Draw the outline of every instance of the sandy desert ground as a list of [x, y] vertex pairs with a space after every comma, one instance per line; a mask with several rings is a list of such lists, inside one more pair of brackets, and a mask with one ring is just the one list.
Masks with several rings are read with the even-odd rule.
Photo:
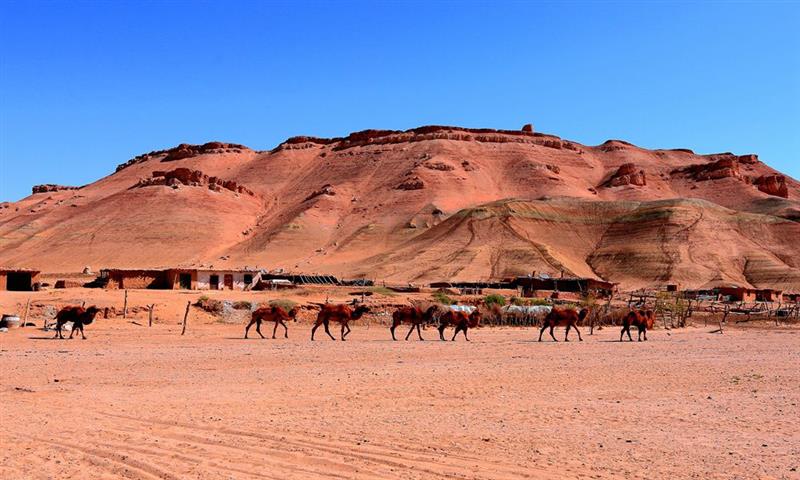
[[[648, 343], [617, 343], [618, 330], [606, 328], [580, 342], [535, 343], [533, 330], [516, 328], [483, 328], [472, 331], [472, 343], [434, 341], [435, 330], [423, 331], [429, 341], [390, 342], [388, 329], [375, 323], [357, 325], [346, 343], [323, 338], [310, 343], [308, 323], [292, 323], [288, 340], [241, 340], [242, 327], [197, 318], [182, 338], [177, 320], [160, 320], [151, 328], [120, 319], [100, 320], [87, 328], [88, 340], [51, 340], [52, 333], [29, 327], [0, 334], [0, 446], [0, 478], [129, 478], [133, 479], [446, 478], [491, 479], [545, 478], [798, 478], [800, 465], [800, 378], [799, 331], [793, 327], [728, 328], [723, 335], [706, 333], [710, 328], [652, 331]], [[20, 299], [4, 297], [4, 306]]]

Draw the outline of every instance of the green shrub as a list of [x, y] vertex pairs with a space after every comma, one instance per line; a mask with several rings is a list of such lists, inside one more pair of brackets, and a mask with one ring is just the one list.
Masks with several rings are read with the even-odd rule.
[[534, 298], [529, 301], [529, 304], [534, 306], [541, 305], [550, 305], [550, 303], [547, 299], [543, 298]]
[[275, 299], [270, 301], [269, 300], [269, 305], [275, 307], [280, 307], [287, 311], [287, 312], [297, 305], [297, 303], [291, 300], [287, 299]]
[[516, 296], [512, 296], [510, 299], [510, 303], [513, 305], [518, 306], [523, 306], [526, 304], [524, 299], [521, 298]]
[[489, 307], [495, 305], [500, 306], [504, 306], [506, 303], [505, 297], [501, 295], [497, 294], [489, 294], [484, 299], [484, 303]]
[[434, 292], [432, 295], [433, 299], [437, 302], [441, 304], [447, 305], [451, 305], [455, 302], [447, 295], [443, 292]]

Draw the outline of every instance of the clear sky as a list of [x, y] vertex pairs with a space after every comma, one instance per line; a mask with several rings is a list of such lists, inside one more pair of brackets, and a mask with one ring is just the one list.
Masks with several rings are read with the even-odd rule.
[[590, 145], [615, 137], [649, 148], [691, 148], [699, 152], [758, 153], [764, 162], [800, 179], [800, 3], [602, 2], [361, 2], [156, 2], [136, 1], [48, 2], [0, 0], [0, 201], [25, 197], [34, 183], [81, 185], [111, 173], [117, 165], [138, 154], [179, 144], [222, 140], [267, 150], [293, 135], [337, 136], [365, 128], [404, 129], [430, 124], [517, 129], [529, 121], [539, 130]]

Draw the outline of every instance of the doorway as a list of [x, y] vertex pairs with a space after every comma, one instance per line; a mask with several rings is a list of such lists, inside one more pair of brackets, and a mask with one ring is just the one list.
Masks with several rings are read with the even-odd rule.
[[217, 275], [210, 275], [210, 289], [214, 290], [218, 290], [219, 288], [219, 276]]
[[224, 285], [226, 289], [228, 289], [232, 290], [233, 288], [233, 275], [231, 274], [225, 274], [224, 277]]
[[12, 291], [32, 291], [32, 275], [28, 272], [7, 272], [7, 290]]
[[192, 286], [191, 278], [191, 274], [187, 273], [182, 273], [180, 274], [179, 275], [179, 285], [180, 289], [191, 290]]

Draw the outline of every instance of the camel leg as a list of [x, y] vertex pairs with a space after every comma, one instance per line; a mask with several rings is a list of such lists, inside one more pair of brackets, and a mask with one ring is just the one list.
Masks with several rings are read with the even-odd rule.
[[59, 323], [57, 323], [56, 328], [56, 332], [53, 338], [64, 338], [62, 337], [61, 336], [61, 331], [62, 325]]
[[467, 335], [468, 327], [469, 326], [467, 326], [463, 327], [463, 330], [462, 330], [466, 341], [470, 341]]
[[256, 321], [251, 320], [246, 327], [245, 332], [244, 339], [247, 339], [249, 330], [251, 327], [255, 322]]
[[[345, 337], [351, 333], [351, 327], [350, 329], [349, 324], [345, 324], [345, 328], [346, 330], [344, 334]], [[344, 341], [344, 338], [343, 339]]]
[[335, 341], [335, 339], [331, 333], [330, 334], [329, 326], [329, 322], [330, 321], [326, 320], [322, 322], [325, 330], [325, 332], [331, 339]]
[[285, 331], [285, 333], [284, 338], [288, 338], [288, 328], [284, 321], [283, 320], [279, 320], [280, 323], [283, 327]]
[[393, 341], [396, 341], [395, 332], [396, 327], [399, 325], [399, 322], [393, 320], [393, 322], [390, 328], [390, 330]]
[[411, 327], [407, 334], [405, 338], [406, 342], [408, 340], [411, 334], [414, 330], [414, 324], [412, 323]]
[[454, 334], [451, 340], [451, 341], [455, 341], [457, 335], [462, 328], [459, 324], [458, 326], [455, 327], [455, 329]]
[[637, 326], [638, 334], [637, 341], [642, 341], [642, 335], [643, 329], [641, 326]]
[[632, 341], [632, 338], [630, 332], [630, 326], [629, 324], [626, 328], [627, 336], [629, 337], [629, 341], [633, 342]]
[[73, 322], [73, 326], [72, 328], [69, 336], [68, 339], [72, 339], [73, 337], [73, 335], [76, 329], [76, 324], [77, 323]]
[[567, 342], [569, 341], [568, 339], [568, 335], [571, 328], [571, 325], [569, 324], [567, 324], [565, 332], [565, 340], [563, 341]]
[[644, 341], [647, 341], [647, 337], [646, 333], [647, 331], [647, 327], [645, 326], [642, 331], [642, 332], [644, 335]]
[[550, 326], [549, 333], [552, 339], [557, 342], [557, 340], [555, 336], [554, 335], [554, 329], [555, 325], [551, 325], [553, 326]]
[[87, 338], [84, 333], [84, 329], [82, 324], [80, 327], [80, 331], [82, 339], [85, 340]]
[[440, 325], [438, 328], [439, 333], [440, 335], [440, 339], [441, 341], [445, 341], [444, 334], [445, 327], [444, 325]]
[[582, 338], [579, 330], [577, 326], [573, 326], [574, 330], [577, 332], [579, 339], [579, 341], [582, 341]]
[[622, 342], [626, 326], [625, 328], [624, 324], [620, 332], [620, 337], [619, 341]]
[[546, 323], [545, 326], [544, 324], [540, 330], [540, 333], [538, 341], [541, 342], [542, 340], [542, 336], [544, 332], [547, 328], [547, 327]]
[[320, 323], [318, 322], [313, 325], [311, 335], [311, 340], [314, 341], [314, 338], [315, 332], [318, 328], [320, 325]]
[[418, 324], [417, 323], [416, 328], [418, 335], [420, 341], [424, 341], [424, 339], [421, 335], [421, 331], [420, 324]]
[[272, 337], [272, 339], [275, 339], [276, 337], [276, 333], [278, 325], [278, 322], [281, 320], [275, 320], [274, 325]]
[[256, 331], [260, 336], [263, 340], [265, 338], [260, 330], [261, 324], [262, 323], [259, 319], [256, 323]]

